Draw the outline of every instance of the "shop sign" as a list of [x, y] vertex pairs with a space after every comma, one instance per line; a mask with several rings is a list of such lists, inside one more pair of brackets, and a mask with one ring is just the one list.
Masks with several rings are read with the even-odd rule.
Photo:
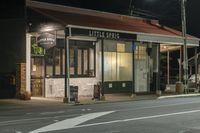
[[[84, 36], [95, 37], [105, 39], [111, 39], [118, 40], [122, 39], [131, 40], [135, 40], [136, 38], [136, 34], [125, 33], [119, 32], [107, 31], [99, 30], [87, 29], [75, 28], [71, 28], [71, 36]], [[69, 28], [67, 28], [66, 31], [66, 35], [69, 35]]]
[[92, 37], [102, 38], [113, 39], [120, 39], [120, 34], [115, 32], [109, 32], [103, 31], [89, 30], [89, 36]]
[[44, 33], [38, 37], [37, 40], [38, 46], [40, 46], [45, 49], [46, 49], [46, 50], [51, 48], [55, 46], [56, 45], [55, 40], [55, 35], [48, 33]]

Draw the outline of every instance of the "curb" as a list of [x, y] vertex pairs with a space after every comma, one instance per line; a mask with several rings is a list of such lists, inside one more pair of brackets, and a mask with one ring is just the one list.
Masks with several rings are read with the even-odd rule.
[[161, 99], [172, 98], [176, 98], [187, 97], [191, 97], [200, 96], [200, 94], [182, 94], [178, 95], [174, 95], [166, 96], [161, 96], [156, 99]]
[[57, 102], [62, 102], [62, 99], [49, 98], [37, 97], [31, 97], [31, 100], [40, 100], [47, 101], [51, 101], [54, 102], [52, 101]]
[[106, 101], [108, 100], [103, 101], [89, 102], [85, 102], [81, 103], [83, 102], [77, 103], [73, 103], [70, 105], [87, 105], [100, 104], [112, 103], [125, 102], [137, 101], [150, 100], [156, 100], [156, 98], [146, 98], [136, 99], [132, 98], [134, 99], [122, 100], [118, 100], [108, 101], [110, 100]]

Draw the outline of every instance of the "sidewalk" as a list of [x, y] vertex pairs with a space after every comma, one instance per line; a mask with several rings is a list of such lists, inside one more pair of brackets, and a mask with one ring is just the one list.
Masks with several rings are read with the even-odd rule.
[[159, 96], [158, 99], [162, 99], [171, 98], [175, 98], [188, 97], [200, 96], [200, 94], [199, 93], [196, 93], [192, 94], [181, 94], [167, 95]]
[[155, 95], [138, 95], [131, 97], [130, 94], [106, 94], [105, 96], [105, 100], [85, 100], [80, 101], [77, 103], [72, 102], [70, 103], [63, 103], [63, 98], [53, 98], [35, 97], [31, 97], [31, 100], [27, 100], [11, 99], [0, 99], [0, 111], [13, 110], [19, 110], [25, 108], [41, 108], [55, 106], [60, 106], [67, 105], [71, 106], [76, 105], [80, 105], [99, 104], [107, 103], [122, 102], [133, 101], [144, 100], [148, 100], [157, 99], [157, 96]]
[[26, 106], [25, 107], [33, 106], [32, 107], [36, 106], [41, 107], [46, 106], [57, 105], [61, 105], [61, 106], [65, 104], [68, 105], [78, 105], [97, 104], [104, 103], [123, 102], [130, 101], [149, 100], [156, 100], [170, 98], [174, 98], [189, 97], [200, 96], [200, 93], [190, 94], [180, 94], [176, 95], [175, 93], [173, 94], [163, 94], [160, 96], [158, 96], [154, 94], [134, 95], [132, 98], [130, 95], [126, 94], [106, 94], [105, 96], [105, 100], [85, 100], [80, 101], [77, 103], [71, 102], [73, 103], [63, 103], [63, 98], [53, 98], [35, 97], [31, 97], [31, 100], [27, 100], [11, 99], [0, 99], [0, 107], [7, 107], [11, 108], [20, 107]]
[[[144, 100], [148, 100], [157, 99], [157, 96], [153, 94], [140, 95], [130, 96], [130, 94], [105, 94], [105, 100], [95, 100], [97, 99], [91, 100], [93, 99], [89, 100], [82, 100], [77, 103], [73, 103], [72, 101], [72, 104], [80, 105], [89, 104], [106, 103], [114, 102], [118, 102], [133, 101]], [[37, 97], [33, 97], [30, 99], [35, 100], [47, 101], [58, 102], [63, 103], [63, 98], [49, 98]]]

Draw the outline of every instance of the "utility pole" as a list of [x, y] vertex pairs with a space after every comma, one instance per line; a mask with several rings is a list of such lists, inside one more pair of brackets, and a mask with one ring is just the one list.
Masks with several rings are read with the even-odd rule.
[[187, 93], [188, 93], [188, 87], [187, 83], [188, 79], [188, 61], [187, 46], [187, 42], [186, 27], [186, 11], [185, 7], [186, 9], [186, 4], [187, 0], [181, 0], [181, 15], [182, 25], [182, 29], [183, 45], [183, 67], [184, 75], [183, 73], [184, 87], [184, 92]]
[[134, 0], [130, 0], [129, 7], [129, 14], [131, 17], [134, 13], [133, 12], [133, 8], [134, 8], [132, 3], [133, 1]]

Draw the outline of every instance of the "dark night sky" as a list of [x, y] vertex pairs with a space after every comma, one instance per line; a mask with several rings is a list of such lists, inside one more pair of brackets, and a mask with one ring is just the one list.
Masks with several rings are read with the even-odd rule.
[[[134, 8], [134, 13], [136, 16], [140, 16], [149, 18], [158, 19], [163, 24], [180, 29], [181, 25], [180, 10], [180, 0], [132, 0], [132, 4]], [[36, 0], [38, 1], [47, 2], [66, 5], [71, 6], [91, 9], [103, 11], [116, 13], [128, 15], [129, 13], [130, 0]], [[189, 34], [195, 35], [200, 38], [200, 14], [199, 16], [200, 8], [200, 0], [187, 0], [187, 30]], [[24, 16], [23, 10], [24, 10], [23, 6], [24, 2], [24, 0], [4, 0], [0, 1], [0, 18], [16, 18]]]
[[[134, 12], [136, 16], [149, 17], [154, 19], [158, 19], [163, 24], [180, 29], [181, 25], [180, 10], [180, 0], [132, 0], [132, 5], [134, 6]], [[71, 6], [91, 9], [103, 11], [116, 13], [128, 15], [129, 13], [129, 8], [130, 2], [131, 0], [36, 0], [38, 1], [47, 2], [66, 5]], [[194, 35], [198, 37], [200, 37], [200, 14], [199, 16], [200, 8], [200, 0], [187, 0], [187, 29], [188, 33]], [[19, 18], [24, 16], [24, 1], [26, 0], [1, 0], [0, 3], [0, 19], [3, 18]]]
[[[172, 27], [179, 28], [179, 30], [181, 26], [180, 9], [180, 0], [132, 0], [132, 4], [134, 7], [134, 11], [137, 16], [148, 17], [156, 19], [159, 19], [161, 23]], [[56, 0], [58, 1], [52, 0], [39, 0], [37, 1], [56, 3], [56, 4], [60, 4], [77, 7], [92, 9], [97, 10], [110, 12], [129, 15], [129, 10], [130, 0]], [[199, 27], [200, 21], [200, 14], [199, 16], [200, 8], [200, 0], [188, 0], [187, 5], [187, 27], [188, 33], [200, 37], [200, 25]]]

